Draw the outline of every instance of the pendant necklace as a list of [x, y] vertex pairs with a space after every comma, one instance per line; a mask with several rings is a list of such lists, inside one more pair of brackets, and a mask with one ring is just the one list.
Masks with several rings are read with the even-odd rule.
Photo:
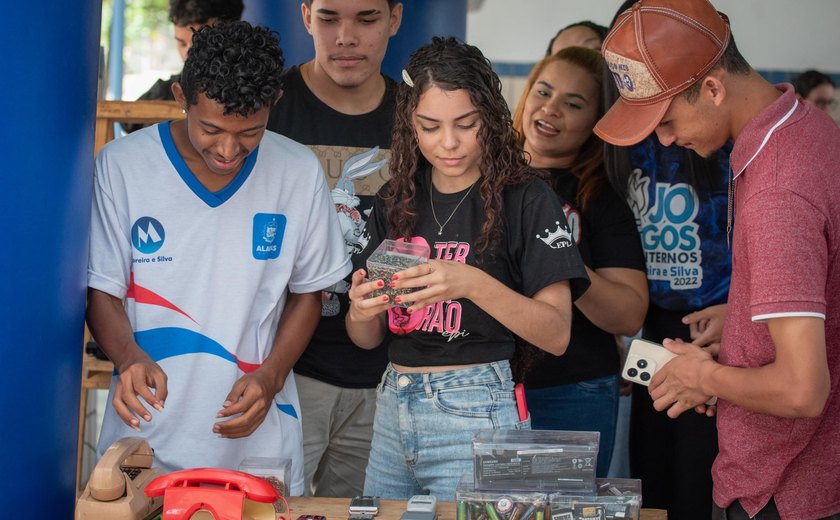
[[429, 180], [430, 184], [429, 196], [430, 194], [430, 204], [434, 221], [435, 221], [439, 228], [438, 235], [441, 236], [444, 228], [452, 218], [457, 211], [460, 206], [466, 199], [469, 195], [471, 191], [478, 181], [478, 179], [473, 183], [462, 198], [458, 203], [452, 212], [446, 220], [441, 224], [436, 217], [434, 205], [432, 197], [433, 189], [433, 184], [430, 176]]

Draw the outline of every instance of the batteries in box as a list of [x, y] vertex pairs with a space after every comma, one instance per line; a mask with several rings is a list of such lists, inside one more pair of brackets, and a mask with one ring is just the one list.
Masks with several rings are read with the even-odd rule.
[[465, 474], [456, 489], [456, 520], [545, 520], [546, 510], [548, 503], [548, 494], [541, 492], [501, 491], [486, 491], [476, 490], [472, 474]]
[[465, 474], [456, 489], [456, 520], [639, 520], [641, 508], [641, 480], [596, 478], [596, 492], [592, 494], [576, 493], [567, 491], [548, 494], [541, 492], [528, 492], [509, 490], [488, 491], [476, 489], [473, 475]]
[[638, 520], [640, 516], [641, 504], [641, 481], [634, 479], [615, 479], [597, 478], [596, 483], [596, 495], [577, 494], [566, 492], [551, 493], [549, 500], [549, 506], [548, 520]]

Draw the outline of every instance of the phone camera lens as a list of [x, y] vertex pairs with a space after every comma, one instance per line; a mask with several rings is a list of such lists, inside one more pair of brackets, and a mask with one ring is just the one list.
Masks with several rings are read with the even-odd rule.
[[642, 372], [639, 377], [642, 381], [649, 381], [651, 377], [650, 373], [646, 372]]
[[639, 359], [637, 362], [637, 366], [642, 369], [646, 368], [648, 365], [648, 364], [647, 360], [643, 359]]
[[632, 377], [636, 377], [638, 374], [638, 370], [634, 368], [629, 368], [627, 371], [628, 376]]

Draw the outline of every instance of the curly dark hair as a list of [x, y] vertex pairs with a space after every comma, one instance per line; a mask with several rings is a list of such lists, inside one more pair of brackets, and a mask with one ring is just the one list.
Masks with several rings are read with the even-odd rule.
[[255, 27], [244, 21], [229, 21], [203, 27], [195, 32], [182, 73], [180, 83], [189, 106], [196, 104], [198, 94], [203, 93], [209, 98], [224, 106], [224, 115], [235, 114], [248, 116], [274, 104], [281, 92], [281, 77], [284, 61], [276, 33], [264, 27]]
[[173, 24], [184, 27], [195, 24], [205, 24], [211, 20], [224, 21], [240, 20], [244, 7], [243, 0], [169, 0], [169, 19]]
[[435, 86], [445, 91], [466, 90], [480, 117], [478, 140], [482, 151], [479, 167], [481, 174], [479, 189], [486, 219], [476, 244], [478, 258], [489, 252], [490, 256], [501, 240], [503, 212], [502, 190], [505, 186], [524, 182], [535, 175], [528, 167], [521, 146], [511, 125], [511, 115], [501, 91], [501, 83], [488, 61], [478, 48], [453, 38], [434, 37], [431, 42], [419, 48], [413, 53], [405, 69], [414, 86], [403, 83], [398, 86], [397, 93], [390, 166], [391, 179], [385, 192], [386, 212], [393, 237], [409, 238], [413, 235], [417, 215], [414, 201], [417, 188], [416, 175], [430, 165], [421, 153], [416, 140], [413, 116], [421, 96], [430, 88]]

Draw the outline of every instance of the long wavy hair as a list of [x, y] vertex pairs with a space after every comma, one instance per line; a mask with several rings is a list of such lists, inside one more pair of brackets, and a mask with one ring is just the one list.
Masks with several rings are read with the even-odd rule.
[[[535, 65], [528, 77], [523, 94], [520, 99], [514, 112], [513, 127], [517, 132], [520, 143], [524, 144], [523, 120], [526, 101], [533, 87], [543, 70], [550, 64], [563, 61], [572, 65], [588, 74], [596, 84], [595, 99], [598, 104], [596, 121], [605, 115], [604, 101], [600, 93], [603, 87], [605, 61], [598, 51], [580, 47], [567, 47], [552, 55], [544, 58]], [[578, 178], [576, 204], [581, 210], [585, 210], [590, 200], [609, 184], [603, 169], [604, 161], [604, 142], [592, 132], [580, 149], [569, 171]], [[547, 178], [548, 183], [553, 184], [553, 179]]]
[[417, 216], [415, 202], [417, 183], [415, 176], [423, 173], [430, 166], [418, 147], [413, 117], [421, 96], [433, 86], [446, 91], [465, 90], [480, 116], [478, 139], [481, 150], [479, 192], [483, 201], [483, 209], [486, 220], [476, 243], [478, 260], [487, 252], [491, 254], [500, 242], [503, 216], [502, 190], [505, 186], [520, 183], [534, 177], [525, 160], [521, 146], [511, 125], [511, 115], [501, 91], [501, 83], [488, 61], [478, 48], [453, 38], [434, 37], [431, 42], [413, 52], [405, 71], [411, 82], [398, 85], [391, 152], [390, 171], [391, 178], [384, 193], [387, 217], [393, 238], [410, 238], [414, 233]]

